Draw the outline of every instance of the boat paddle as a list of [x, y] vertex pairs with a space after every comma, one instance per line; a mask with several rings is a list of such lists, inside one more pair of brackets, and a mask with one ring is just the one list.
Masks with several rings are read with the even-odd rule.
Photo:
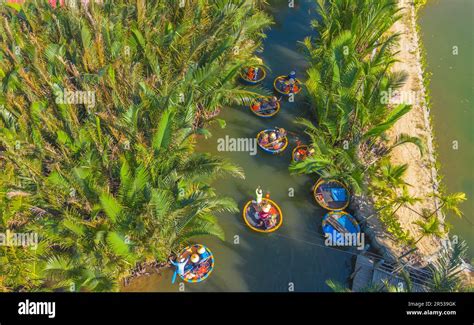
[[275, 143], [279, 141], [283, 141], [282, 140], [280, 137], [279, 139], [277, 139], [265, 145], [262, 145], [266, 148], [267, 148]]
[[176, 280], [177, 274], [177, 270], [178, 272], [177, 267], [173, 275], [172, 280], [172, 284], [174, 284]]
[[256, 111], [255, 112], [259, 113], [268, 111], [272, 110], [276, 110], [276, 106], [275, 108], [273, 107], [268, 108], [260, 109]]

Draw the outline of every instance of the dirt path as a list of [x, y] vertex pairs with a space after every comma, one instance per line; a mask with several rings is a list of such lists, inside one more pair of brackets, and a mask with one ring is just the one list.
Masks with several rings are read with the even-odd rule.
[[[390, 159], [393, 164], [405, 164], [409, 166], [404, 180], [413, 186], [408, 187], [410, 194], [423, 199], [420, 203], [416, 203], [412, 208], [420, 213], [425, 210], [434, 211], [438, 204], [437, 200], [430, 196], [437, 190], [438, 186], [432, 135], [429, 117], [429, 110], [425, 102], [425, 89], [423, 83], [423, 74], [420, 50], [419, 37], [416, 31], [416, 16], [413, 1], [400, 0], [399, 5], [403, 10], [403, 17], [393, 27], [394, 32], [400, 33], [398, 61], [393, 67], [393, 71], [404, 71], [409, 74], [406, 83], [399, 89], [400, 93], [396, 101], [413, 105], [412, 110], [398, 121], [388, 135], [393, 141], [399, 134], [406, 134], [419, 137], [424, 141], [427, 150], [422, 158], [417, 147], [410, 144], [397, 147], [392, 153]], [[420, 237], [418, 227], [414, 222], [423, 218], [406, 207], [400, 209], [396, 215], [403, 228], [409, 231], [416, 240]], [[417, 245], [418, 251], [425, 262], [439, 250], [442, 244], [440, 239], [425, 237]], [[445, 219], [441, 213], [437, 217]]]

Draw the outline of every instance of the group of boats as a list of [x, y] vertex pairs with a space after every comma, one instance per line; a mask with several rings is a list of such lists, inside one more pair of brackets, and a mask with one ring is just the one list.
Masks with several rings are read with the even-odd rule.
[[[343, 210], [348, 207], [350, 201], [350, 193], [347, 187], [343, 183], [336, 180], [328, 180], [320, 178], [314, 186], [312, 191], [315, 200], [320, 206], [328, 211], [323, 218], [322, 223], [322, 230], [325, 235], [331, 235], [359, 234], [361, 230], [359, 225], [353, 216]], [[264, 233], [270, 233], [276, 231], [283, 223], [283, 216], [281, 208], [268, 195], [264, 198], [259, 199], [258, 188], [257, 191], [257, 199], [246, 202], [243, 209], [243, 218], [247, 226], [254, 231]]]
[[[337, 180], [329, 180], [320, 178], [313, 187], [313, 195], [317, 203], [328, 211], [322, 220], [322, 228], [325, 235], [337, 233], [342, 235], [347, 233], [356, 234], [360, 233], [360, 227], [354, 217], [343, 210], [348, 207], [350, 200], [350, 194], [346, 185]], [[248, 227], [255, 231], [267, 233], [276, 231], [283, 224], [283, 216], [280, 207], [269, 196], [262, 198], [257, 189], [257, 199], [248, 201], [243, 207], [243, 218]], [[289, 145], [286, 129], [274, 127], [260, 131], [256, 136], [259, 147], [265, 152], [273, 154], [282, 153]], [[250, 110], [259, 117], [268, 118], [277, 114], [281, 108], [280, 102], [276, 96], [259, 98], [251, 103]], [[296, 73], [292, 71], [288, 76], [277, 76], [272, 84], [276, 92], [283, 95], [298, 94], [302, 89], [302, 83], [296, 77]], [[255, 85], [264, 80], [267, 74], [265, 68], [261, 67], [245, 67], [240, 76], [245, 83]], [[302, 161], [314, 154], [314, 149], [310, 145], [299, 144], [293, 149], [291, 157], [294, 162]]]
[[[256, 115], [263, 118], [269, 118], [275, 116], [280, 111], [281, 105], [276, 96], [270, 96], [266, 97], [261, 97], [251, 102], [250, 106], [250, 110]], [[302, 88], [302, 85], [300, 80], [296, 78], [296, 73], [293, 71], [287, 76], [282, 75], [275, 78], [273, 85], [275, 90], [278, 94], [286, 96], [295, 95], [301, 92]], [[253, 67], [248, 67], [244, 68], [241, 74], [241, 78], [244, 83], [251, 85], [255, 85], [263, 81], [267, 74], [265, 68], [260, 66]]]
[[[348, 207], [350, 200], [350, 193], [347, 186], [338, 180], [320, 178], [312, 188], [314, 199], [320, 206], [328, 211], [322, 219], [322, 229], [325, 236], [336, 234], [359, 234], [361, 230], [359, 225], [353, 216], [343, 210]], [[268, 193], [264, 198], [261, 188], [256, 189], [256, 199], [251, 199], [244, 205], [242, 214], [245, 224], [255, 232], [264, 233], [275, 232], [283, 225], [283, 214], [281, 209], [275, 201], [271, 200]], [[203, 245], [196, 244], [185, 248], [172, 263], [177, 268], [173, 279], [173, 283], [177, 273], [184, 281], [194, 283], [207, 279], [214, 268], [214, 257], [210, 250]], [[258, 145], [263, 151], [272, 154], [282, 153], [288, 146], [289, 142], [286, 129], [275, 127], [260, 131], [256, 137]], [[268, 118], [276, 115], [281, 109], [280, 101], [274, 96], [261, 97], [253, 101], [250, 106], [251, 111], [260, 118]], [[295, 71], [286, 76], [277, 76], [272, 85], [278, 94], [287, 96], [301, 92], [302, 84], [296, 77]], [[264, 80], [268, 73], [263, 66], [245, 67], [241, 74], [242, 81], [247, 84], [255, 85]], [[299, 144], [293, 149], [291, 157], [294, 162], [302, 161], [314, 154], [314, 150], [309, 145]]]

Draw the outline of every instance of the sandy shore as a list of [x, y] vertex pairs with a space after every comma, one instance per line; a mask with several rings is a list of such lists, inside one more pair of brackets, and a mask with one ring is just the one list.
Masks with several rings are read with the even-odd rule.
[[[426, 152], [422, 158], [417, 147], [413, 145], [400, 146], [393, 151], [390, 158], [393, 164], [405, 164], [409, 165], [405, 178], [406, 182], [412, 185], [408, 187], [409, 193], [414, 196], [421, 198], [423, 200], [411, 207], [420, 213], [425, 210], [434, 211], [438, 208], [438, 201], [431, 196], [438, 190], [436, 163], [434, 151], [433, 140], [428, 108], [425, 101], [425, 90], [423, 82], [423, 72], [421, 60], [419, 37], [416, 28], [416, 15], [413, 1], [400, 0], [399, 4], [403, 9], [403, 18], [394, 25], [394, 31], [400, 33], [398, 61], [393, 67], [394, 71], [404, 71], [408, 73], [408, 79], [400, 90], [401, 94], [413, 94], [408, 102], [413, 106], [412, 110], [398, 121], [390, 132], [390, 136], [393, 141], [399, 134], [406, 134], [419, 137], [423, 140], [426, 146]], [[414, 223], [423, 217], [407, 208], [403, 207], [398, 211], [397, 216], [403, 228], [410, 231], [416, 239], [420, 237], [419, 227]], [[441, 240], [432, 236], [423, 238], [417, 245], [418, 251], [425, 263], [438, 252], [442, 245]], [[444, 215], [439, 212], [438, 216], [444, 223]]]

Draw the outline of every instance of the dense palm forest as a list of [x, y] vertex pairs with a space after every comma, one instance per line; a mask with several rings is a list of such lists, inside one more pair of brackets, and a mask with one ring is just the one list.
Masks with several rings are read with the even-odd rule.
[[228, 176], [243, 177], [243, 172], [229, 161], [194, 151], [196, 137], [209, 134], [206, 127], [224, 106], [257, 96], [236, 83], [236, 76], [243, 66], [255, 63], [253, 52], [261, 46], [262, 30], [272, 22], [260, 9], [261, 1], [228, 0], [218, 1], [192, 1], [181, 7], [179, 1], [105, 1], [99, 5], [53, 8], [45, 1], [33, 1], [20, 5], [1, 6], [0, 41], [0, 77], [2, 90], [0, 102], [0, 229], [20, 233], [36, 232], [41, 238], [36, 249], [2, 246], [0, 250], [0, 287], [5, 291], [35, 290], [107, 291], [117, 290], [120, 282], [137, 264], [153, 261], [163, 262], [196, 235], [224, 236], [214, 214], [220, 211], [236, 211], [236, 204], [229, 198], [217, 196], [209, 183], [217, 177]]

